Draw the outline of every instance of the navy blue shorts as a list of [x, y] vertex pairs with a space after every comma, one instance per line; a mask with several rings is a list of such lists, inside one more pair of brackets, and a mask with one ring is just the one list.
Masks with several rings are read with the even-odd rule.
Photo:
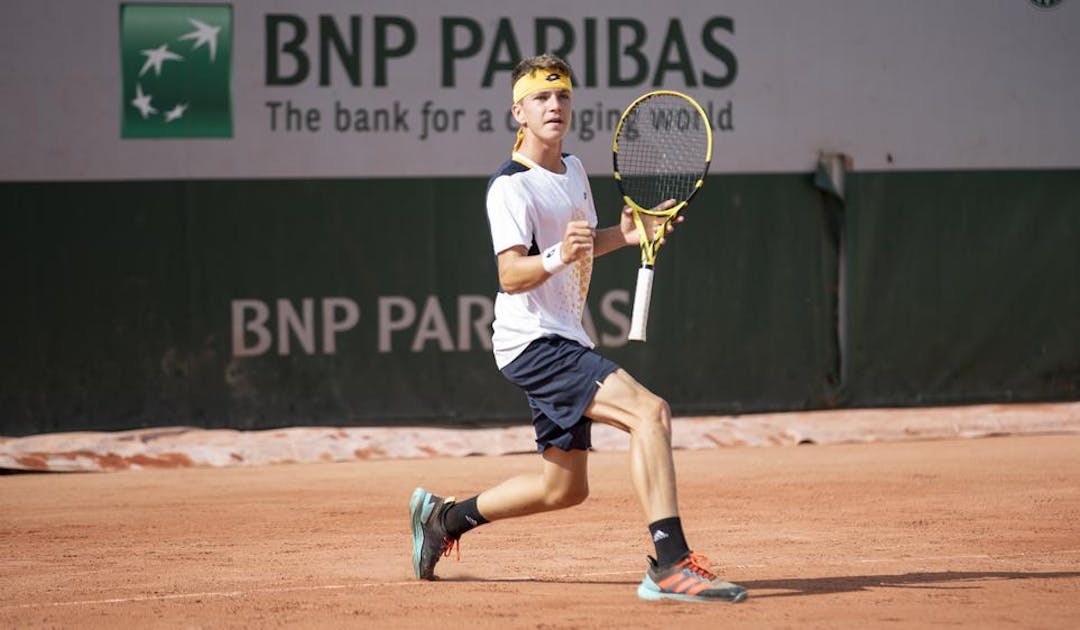
[[532, 341], [521, 354], [501, 370], [507, 379], [525, 391], [532, 413], [538, 451], [542, 453], [550, 445], [565, 451], [590, 449], [591, 445], [591, 420], [583, 415], [586, 408], [590, 405], [601, 382], [620, 367], [593, 350], [561, 337], [545, 337]]

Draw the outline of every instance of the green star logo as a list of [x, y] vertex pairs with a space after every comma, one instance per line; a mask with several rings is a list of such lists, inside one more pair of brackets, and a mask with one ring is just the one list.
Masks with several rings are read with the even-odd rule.
[[231, 73], [232, 6], [228, 5], [205, 5], [120, 4], [120, 32], [122, 79], [122, 138], [232, 138]]

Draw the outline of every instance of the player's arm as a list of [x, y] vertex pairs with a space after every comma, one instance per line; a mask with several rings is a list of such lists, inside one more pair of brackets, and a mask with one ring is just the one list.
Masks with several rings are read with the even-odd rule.
[[[594, 249], [594, 256], [601, 256], [626, 246], [639, 245], [640, 237], [633, 219], [632, 212], [629, 207], [624, 207], [621, 214], [619, 224], [608, 228], [597, 230]], [[642, 214], [642, 221], [651, 234], [656, 227], [663, 223], [663, 218]], [[657, 206], [656, 210], [665, 210], [675, 205], [674, 200], [669, 200]], [[683, 221], [684, 217], [680, 215], [666, 228], [669, 234], [674, 231], [674, 225]], [[660, 242], [664, 244], [664, 238]]]
[[625, 208], [624, 212], [620, 219], [620, 223], [614, 226], [597, 230], [594, 246], [594, 256], [601, 256], [626, 246], [638, 244], [637, 232], [632, 219]]
[[550, 275], [543, 267], [540, 256], [530, 256], [524, 246], [516, 246], [497, 254], [499, 283], [503, 291], [512, 294], [530, 290], [542, 284]]
[[573, 221], [567, 225], [563, 240], [537, 255], [529, 255], [524, 245], [517, 245], [504, 250], [497, 255], [499, 282], [503, 290], [511, 294], [528, 291], [538, 286], [566, 266], [586, 255], [594, 246], [595, 230], [585, 221]]

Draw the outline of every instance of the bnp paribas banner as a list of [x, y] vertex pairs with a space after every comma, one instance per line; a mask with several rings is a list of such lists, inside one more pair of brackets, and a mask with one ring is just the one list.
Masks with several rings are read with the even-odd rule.
[[509, 149], [515, 124], [508, 114], [511, 71], [517, 58], [546, 50], [568, 58], [575, 70], [575, 115], [567, 149], [582, 156], [591, 173], [607, 171], [612, 130], [622, 108], [642, 92], [659, 88], [687, 91], [704, 105], [717, 136], [716, 172], [806, 172], [821, 152], [843, 152], [861, 169], [1070, 168], [1080, 165], [1080, 146], [1075, 142], [1080, 95], [1074, 62], [1080, 58], [1080, 2], [1064, 0], [847, 1], [689, 0], [670, 5], [639, 0], [621, 2], [452, 0], [433, 4], [372, 0], [240, 0], [230, 3], [10, 0], [4, 4], [0, 176], [3, 180], [440, 176], [487, 175]]

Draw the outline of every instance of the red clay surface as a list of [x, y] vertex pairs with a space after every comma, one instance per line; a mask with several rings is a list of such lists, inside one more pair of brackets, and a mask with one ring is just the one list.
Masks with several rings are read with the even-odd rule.
[[94, 474], [0, 475], [0, 627], [252, 627], [503, 628], [930, 627], [1074, 628], [1080, 623], [1080, 436], [1028, 436], [943, 441], [677, 451], [683, 518], [692, 547], [712, 557], [719, 573], [750, 588], [750, 600], [741, 604], [646, 603], [634, 597], [651, 544], [630, 485], [626, 453], [598, 453], [591, 458], [592, 496], [571, 510], [485, 526], [464, 538], [461, 562], [448, 558], [439, 563], [440, 583], [423, 583], [412, 580], [406, 503], [415, 485], [465, 497], [518, 472], [538, 470], [536, 455], [382, 461], [233, 468], [194, 468]]

